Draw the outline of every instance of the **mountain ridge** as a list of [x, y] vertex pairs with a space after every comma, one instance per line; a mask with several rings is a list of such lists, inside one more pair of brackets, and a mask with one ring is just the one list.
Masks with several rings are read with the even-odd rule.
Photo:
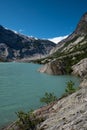
[[48, 40], [38, 39], [37, 39], [33, 37], [29, 37], [19, 33], [15, 33], [14, 31], [7, 29], [0, 25], [0, 59], [2, 59], [2, 61], [7, 61], [20, 60], [24, 60], [22, 59], [27, 60], [28, 58], [28, 60], [32, 58], [40, 58], [46, 56], [55, 45], [54, 43]]
[[51, 49], [51, 54], [55, 52], [59, 49], [67, 42], [76, 38], [76, 37], [83, 36], [87, 35], [87, 12], [85, 13], [84, 13], [82, 17], [81, 17], [79, 22], [76, 27], [75, 32], [74, 30], [72, 34], [71, 34], [65, 39], [59, 42], [56, 47], [52, 50]]

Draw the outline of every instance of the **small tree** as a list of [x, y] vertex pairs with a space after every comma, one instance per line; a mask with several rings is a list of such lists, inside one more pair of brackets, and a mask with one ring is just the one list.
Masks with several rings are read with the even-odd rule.
[[55, 93], [48, 93], [46, 92], [44, 96], [44, 98], [43, 96], [40, 100], [40, 102], [48, 104], [57, 100], [57, 97], [53, 94]]
[[74, 87], [74, 83], [70, 80], [71, 81], [67, 82], [67, 85], [65, 90], [66, 94], [71, 94], [75, 92], [76, 90]]

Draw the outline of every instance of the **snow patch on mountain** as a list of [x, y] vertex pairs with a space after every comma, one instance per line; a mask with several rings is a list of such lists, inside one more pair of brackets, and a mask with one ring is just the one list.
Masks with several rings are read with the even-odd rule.
[[53, 38], [47, 39], [57, 44], [59, 42], [64, 39], [68, 37], [68, 35], [64, 36], [62, 36]]

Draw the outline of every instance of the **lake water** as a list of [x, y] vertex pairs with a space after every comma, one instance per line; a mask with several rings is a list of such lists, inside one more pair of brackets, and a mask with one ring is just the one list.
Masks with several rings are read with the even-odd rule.
[[67, 76], [69, 75], [61, 76], [54, 76], [41, 73], [37, 72], [37, 69], [42, 66], [36, 64], [28, 63], [0, 63], [0, 127], [4, 126], [12, 122], [13, 121], [17, 118], [15, 112], [22, 110], [27, 111], [31, 109], [35, 109], [41, 106], [42, 105], [39, 100], [44, 94], [46, 92], [54, 92], [57, 97], [60, 97], [64, 92], [66, 85], [67, 82], [71, 80], [74, 81], [76, 86], [80, 85], [79, 84], [79, 79], [73, 76]]

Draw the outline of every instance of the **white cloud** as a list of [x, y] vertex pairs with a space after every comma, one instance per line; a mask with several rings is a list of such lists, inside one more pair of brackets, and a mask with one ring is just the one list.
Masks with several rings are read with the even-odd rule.
[[64, 36], [62, 36], [53, 38], [47, 39], [57, 44], [59, 42], [64, 39], [68, 37], [68, 35]]

